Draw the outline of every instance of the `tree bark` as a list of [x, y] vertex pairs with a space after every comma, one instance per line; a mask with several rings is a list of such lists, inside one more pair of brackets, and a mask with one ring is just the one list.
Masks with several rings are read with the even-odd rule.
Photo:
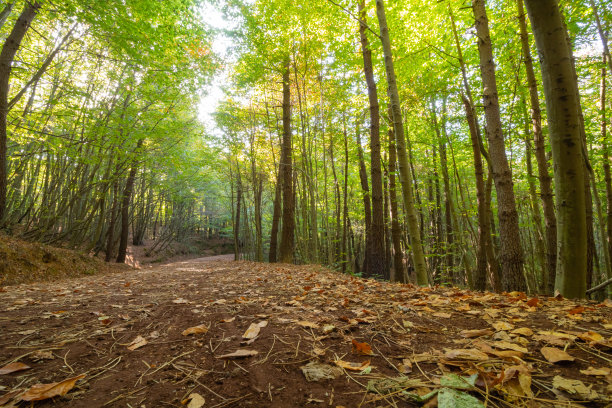
[[584, 175], [585, 171], [579, 117], [579, 96], [577, 92], [575, 71], [572, 64], [570, 48], [566, 38], [566, 32], [558, 5], [557, 0], [525, 0], [540, 58], [554, 166], [555, 188], [557, 203], [557, 267], [555, 287], [563, 296], [571, 298], [584, 298], [586, 290], [587, 255], [587, 236]]
[[412, 187], [411, 182], [412, 176], [408, 161], [405, 141], [405, 137], [399, 95], [393, 61], [390, 38], [384, 8], [383, 0], [376, 0], [376, 6], [380, 29], [380, 35], [383, 47], [384, 56], [388, 88], [388, 94], [391, 106], [393, 125], [396, 138], [397, 153], [400, 175], [400, 180], [402, 187], [403, 198], [413, 254], [414, 264], [418, 285], [428, 285], [428, 275], [424, 252], [421, 241], [418, 217], [416, 208], [414, 204]]
[[[124, 189], [122, 196], [122, 202], [120, 211], [121, 213], [121, 227], [120, 240], [116, 262], [119, 263], [125, 263], [129, 231], [129, 206], [132, 195], [137, 168], [136, 157], [132, 164]], [[133, 155], [137, 155], [143, 144], [145, 138], [138, 139], [138, 141]]]
[[404, 267], [403, 256], [401, 245], [401, 235], [402, 231], [399, 221], [399, 213], [396, 194], [396, 153], [394, 132], [391, 127], [388, 132], [389, 138], [389, 197], [391, 212], [391, 235], [393, 246], [393, 257], [394, 279], [391, 280], [407, 284], [408, 280], [406, 271]]
[[13, 61], [17, 51], [31, 23], [37, 14], [41, 6], [40, 1], [27, 2], [21, 14], [17, 19], [11, 32], [6, 39], [0, 54], [0, 224], [1, 226], [6, 215], [5, 212], [7, 205], [7, 186], [8, 178], [7, 147], [7, 125], [9, 82], [11, 74]]
[[484, 0], [474, 0], [472, 5], [476, 24], [480, 62], [480, 67], [483, 84], [483, 102], [485, 111], [486, 127], [486, 133], [489, 144], [489, 152], [493, 178], [496, 189], [498, 201], [498, 213], [500, 236], [500, 249], [501, 277], [502, 289], [506, 291], [525, 291], [527, 287], [523, 272], [523, 256], [519, 231], [518, 216], [513, 188], [512, 174], [506, 154], [506, 150], [502, 128], [494, 66], [492, 45], [489, 30]]
[[540, 199], [542, 203], [545, 225], [545, 245], [546, 251], [545, 256], [546, 262], [544, 272], [544, 289], [547, 294], [553, 294], [556, 269], [556, 241], [557, 229], [552, 188], [552, 179], [549, 173], [545, 150], [545, 142], [541, 122], [541, 111], [533, 62], [530, 49], [523, 5], [523, 0], [516, 0], [518, 11], [518, 16], [522, 49], [530, 98], [531, 111], [530, 109], [533, 132], [534, 143], [540, 189]]
[[370, 116], [370, 144], [372, 199], [372, 221], [370, 230], [366, 230], [366, 234], [371, 235], [371, 256], [368, 263], [368, 275], [373, 276], [387, 276], [384, 248], [385, 237], [384, 232], [384, 217], [383, 213], [384, 205], [382, 182], [381, 155], [380, 130], [380, 120], [377, 87], [374, 77], [371, 51], [366, 32], [367, 23], [366, 19], [365, 0], [360, 0], [358, 4], [360, 24], [359, 29], [365, 77], [368, 95]]
[[280, 262], [285, 263], [293, 263], [295, 219], [294, 218], [294, 206], [292, 155], [291, 109], [290, 90], [290, 60], [287, 56], [282, 78], [283, 84], [282, 120], [283, 124], [283, 142], [281, 159], [280, 163], [282, 175], [282, 199], [283, 203], [282, 220], [281, 241], [279, 257]]

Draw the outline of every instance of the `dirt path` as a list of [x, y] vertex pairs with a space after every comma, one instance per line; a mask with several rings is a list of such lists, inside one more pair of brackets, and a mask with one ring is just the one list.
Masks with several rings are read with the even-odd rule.
[[[427, 403], [435, 407], [437, 397], [441, 406], [449, 395], [488, 401], [488, 406], [521, 406], [529, 400], [532, 406], [563, 406], [562, 398], [583, 399], [582, 406], [603, 407], [611, 394], [610, 381], [612, 303], [582, 304], [552, 299], [535, 300], [519, 294], [495, 295], [448, 289], [432, 289], [388, 284], [341, 275], [313, 266], [273, 265], [230, 261], [231, 254], [180, 262], [148, 269], [37, 284], [0, 288], [0, 367], [17, 360], [31, 368], [0, 376], [0, 407], [4, 403], [2, 395], [18, 394], [38, 383], [48, 384], [85, 374], [66, 395], [35, 403], [41, 407], [185, 407], [189, 395], [198, 394], [206, 401], [202, 406], [195, 395], [189, 407], [343, 407], [420, 406], [410, 398], [439, 389], [438, 395]], [[541, 352], [544, 345], [560, 352], [563, 347], [574, 361], [553, 363]], [[588, 392], [574, 384], [579, 394], [557, 378], [581, 380]], [[475, 389], [453, 380], [452, 372], [477, 383]], [[239, 358], [221, 357], [239, 350], [254, 355]], [[199, 326], [200, 333], [183, 335], [185, 330]], [[402, 373], [405, 378], [381, 383], [380, 378], [398, 378]], [[312, 381], [317, 375], [330, 378], [307, 382], [306, 373]], [[136, 339], [134, 350], [127, 349]]]

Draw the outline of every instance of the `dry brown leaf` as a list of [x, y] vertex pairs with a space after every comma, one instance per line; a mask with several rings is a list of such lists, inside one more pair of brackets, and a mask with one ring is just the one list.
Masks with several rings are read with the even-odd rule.
[[195, 326], [188, 328], [182, 332], [182, 335], [185, 336], [193, 334], [204, 334], [208, 332], [208, 328], [203, 324], [201, 325]]
[[484, 361], [489, 359], [488, 355], [481, 351], [474, 349], [452, 349], [454, 350], [449, 350], [445, 352], [445, 357], [451, 360], [467, 360]]
[[586, 342], [599, 342], [605, 339], [604, 338], [601, 334], [600, 334], [596, 332], [590, 331], [582, 333], [581, 333], [577, 335], [580, 339]]
[[77, 381], [86, 377], [85, 373], [75, 377], [69, 378], [60, 382], [45, 384], [35, 384], [22, 394], [19, 398], [23, 401], [38, 401], [64, 395], [70, 391], [75, 385]]
[[398, 369], [401, 374], [408, 374], [412, 372], [412, 362], [407, 358], [402, 359], [402, 363], [398, 365]]
[[353, 362], [349, 362], [341, 360], [336, 360], [335, 363], [338, 366], [345, 369], [355, 371], [361, 371], [370, 366], [370, 360], [361, 363]]
[[[5, 404], [22, 393], [22, 389], [18, 389], [9, 392], [0, 397], [0, 407], [5, 406]], [[16, 406], [14, 400], [13, 403], [11, 403], [10, 407], [14, 407]], [[9, 408], [9, 406], [6, 407]]]
[[553, 347], [542, 347], [540, 351], [541, 351], [542, 355], [546, 358], [546, 360], [552, 363], [568, 361], [572, 361], [576, 360], [570, 355], [566, 352], [560, 349]]
[[1, 368], [0, 369], [0, 375], [10, 374], [11, 373], [28, 369], [31, 367], [21, 362], [13, 362], [8, 364]]
[[218, 358], [223, 359], [228, 359], [243, 358], [257, 355], [259, 351], [253, 350], [244, 349], [240, 349], [236, 351], [235, 352], [219, 356]]
[[496, 331], [506, 331], [514, 329], [514, 326], [511, 324], [507, 322], [501, 321], [499, 321], [492, 324]]
[[309, 321], [297, 321], [296, 324], [302, 327], [308, 328], [317, 329], [320, 327], [317, 323]]
[[133, 351], [149, 343], [146, 339], [139, 335], [132, 342], [127, 345], [128, 350]]
[[553, 378], [553, 387], [566, 392], [581, 399], [588, 400], [593, 400], [598, 398], [598, 395], [596, 391], [586, 386], [582, 381], [578, 380], [564, 378], [558, 375]]
[[196, 393], [192, 393], [188, 396], [187, 400], [189, 401], [187, 408], [200, 408], [204, 406], [205, 402], [205, 400], [200, 394]]
[[251, 323], [251, 324], [248, 329], [247, 329], [243, 335], [244, 340], [245, 339], [253, 339], [258, 336], [261, 329], [261, 327], [256, 323]]
[[511, 331], [512, 334], [523, 335], [521, 336], [531, 337], [534, 333], [532, 329], [525, 327], [521, 327], [523, 328], [518, 328]]
[[489, 329], [475, 329], [473, 330], [463, 330], [459, 333], [462, 337], [469, 338], [479, 337], [492, 335], [493, 331]]
[[584, 370], [580, 370], [580, 374], [581, 373], [585, 375], [600, 376], [606, 376], [611, 374], [611, 369], [606, 367], [602, 368], [598, 368], [590, 367], [588, 369]]
[[373, 354], [371, 346], [367, 343], [363, 343], [357, 342], [354, 338], [352, 341], [353, 349], [356, 353], [366, 355], [371, 355]]
[[223, 319], [219, 322], [224, 323], [228, 323], [232, 322], [236, 319], [235, 315], [234, 317], [225, 319]]
[[448, 313], [440, 312], [436, 312], [438, 313], [433, 313], [433, 316], [441, 318], [445, 318], [447, 319], [452, 317], [452, 314]]
[[512, 350], [517, 351], [523, 353], [528, 353], [528, 349], [517, 344], [506, 341], [498, 341], [494, 342], [491, 342], [490, 345], [495, 348], [502, 350]]

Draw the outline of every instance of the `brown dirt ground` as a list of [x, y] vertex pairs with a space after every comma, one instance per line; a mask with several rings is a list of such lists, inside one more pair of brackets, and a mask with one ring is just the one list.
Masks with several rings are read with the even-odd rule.
[[[439, 388], [440, 377], [451, 372], [463, 375], [479, 374], [478, 386], [468, 392], [491, 407], [603, 407], [610, 403], [612, 376], [580, 373], [590, 367], [606, 370], [611, 363], [612, 303], [581, 303], [551, 298], [535, 301], [518, 293], [499, 295], [441, 288], [416, 288], [341, 275], [317, 266], [275, 265], [230, 261], [230, 256], [197, 259], [149, 268], [67, 279], [51, 283], [24, 284], [0, 288], [0, 367], [15, 360], [29, 365], [30, 369], [0, 376], [0, 407], [3, 395], [41, 383], [57, 382], [82, 374], [86, 374], [67, 395], [34, 403], [36, 407], [186, 407], [185, 397], [196, 392], [206, 400], [204, 407], [411, 407], [420, 405], [405, 400], [402, 389], [382, 395], [365, 390], [369, 381], [399, 375], [398, 371], [422, 383], [404, 387], [421, 394]], [[371, 365], [365, 372], [341, 370], [335, 379], [307, 382], [301, 367], [312, 361], [334, 365], [337, 360]], [[554, 376], [581, 380], [590, 390], [592, 402], [552, 387]], [[572, 362], [552, 364], [546, 361], [539, 349], [554, 341], [566, 342], [566, 351], [576, 359]], [[251, 323], [268, 322], [251, 344], [242, 345], [243, 335]], [[258, 355], [232, 360], [219, 358], [238, 349], [256, 350]], [[359, 355], [351, 341], [371, 344], [373, 355]], [[479, 337], [465, 338], [459, 333], [466, 329], [491, 329]], [[207, 333], [183, 336], [184, 329], [205, 324]], [[127, 347], [139, 335], [149, 343], [130, 352]], [[582, 340], [590, 330], [604, 336], [590, 344]], [[529, 378], [533, 395], [525, 395], [524, 379]], [[535, 335], [513, 333], [517, 328], [531, 328]], [[501, 350], [508, 347], [518, 349], [504, 354]], [[22, 402], [14, 406], [27, 407], [30, 403]], [[427, 406], [436, 407], [435, 397]]]

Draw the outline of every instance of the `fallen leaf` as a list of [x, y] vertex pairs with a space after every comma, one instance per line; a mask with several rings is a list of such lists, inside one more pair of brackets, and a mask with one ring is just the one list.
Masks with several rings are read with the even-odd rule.
[[578, 306], [578, 307], [572, 309], [568, 311], [569, 316], [570, 315], [581, 314], [585, 311], [585, 308], [582, 306]]
[[128, 350], [133, 351], [149, 343], [146, 339], [139, 335], [132, 342], [127, 345]]
[[182, 335], [185, 336], [193, 334], [204, 334], [208, 332], [208, 327], [207, 327], [203, 324], [201, 325], [195, 326], [188, 328], [182, 332]]
[[11, 373], [20, 371], [25, 370], [30, 368], [30, 366], [20, 362], [13, 362], [8, 364], [1, 368], [0, 369], [0, 375], [10, 374]]
[[342, 374], [342, 370], [338, 367], [334, 367], [330, 365], [313, 361], [305, 365], [300, 367], [307, 381], [314, 382], [326, 379], [334, 379]]
[[247, 329], [243, 335], [244, 340], [245, 339], [253, 339], [258, 336], [261, 329], [261, 327], [256, 323], [251, 323], [251, 324], [248, 329]]
[[189, 303], [189, 301], [185, 299], [181, 298], [179, 298], [174, 300], [173, 299], [172, 303], [179, 304], [185, 304]]
[[490, 358], [484, 353], [478, 350], [474, 349], [452, 349], [454, 350], [449, 350], [445, 352], [445, 357], [452, 360], [467, 360], [484, 361]]
[[456, 390], [449, 388], [443, 388], [438, 392], [437, 399], [437, 408], [484, 408], [485, 406], [478, 399], [471, 395], [461, 391]]
[[299, 325], [299, 326], [307, 328], [318, 329], [320, 326], [316, 323], [309, 321], [299, 321], [295, 323]]
[[581, 373], [585, 375], [600, 376], [606, 376], [611, 374], [611, 369], [609, 368], [599, 368], [589, 367], [588, 369], [584, 370], [580, 370], [580, 374]]
[[475, 329], [473, 330], [463, 330], [459, 333], [462, 337], [469, 338], [479, 337], [492, 335], [493, 331], [489, 329]]
[[514, 329], [514, 326], [511, 324], [507, 322], [501, 321], [499, 321], [492, 324], [496, 331], [506, 331]]
[[582, 381], [578, 380], [564, 378], [558, 375], [553, 378], [553, 387], [566, 392], [573, 396], [576, 396], [581, 399], [588, 400], [593, 400], [598, 398], [597, 392], [586, 386]]
[[[18, 389], [7, 393], [0, 397], [0, 407], [2, 407], [11, 400], [16, 397], [23, 392], [22, 391], [21, 389]], [[7, 408], [12, 407], [16, 407], [15, 402], [14, 400], [9, 407], [8, 405]]]
[[205, 400], [200, 394], [196, 393], [192, 393], [188, 396], [187, 400], [189, 400], [189, 402], [187, 406], [187, 408], [200, 408], [204, 406], [205, 402]]
[[354, 338], [352, 341], [353, 349], [356, 353], [366, 355], [372, 355], [373, 353], [371, 347], [368, 343], [363, 343], [357, 342]]
[[604, 338], [601, 334], [600, 334], [596, 332], [590, 331], [589, 331], [577, 335], [580, 339], [586, 342], [599, 342], [605, 339]]
[[526, 303], [528, 307], [533, 307], [537, 306], [540, 301], [539, 300], [537, 297], [535, 297], [531, 299]]
[[223, 359], [228, 359], [243, 358], [257, 355], [259, 351], [253, 350], [244, 349], [240, 349], [236, 351], [235, 352], [219, 356], [218, 358]]
[[512, 334], [516, 334], [528, 337], [530, 337], [534, 334], [532, 329], [525, 327], [521, 327], [523, 328], [518, 328], [511, 331]]
[[348, 362], [341, 360], [336, 360], [334, 363], [338, 366], [345, 369], [355, 371], [361, 371], [370, 366], [370, 360], [368, 360], [362, 363], [352, 362]]
[[401, 361], [403, 362], [397, 366], [399, 367], [397, 367], [400, 373], [404, 374], [408, 374], [412, 372], [412, 363], [409, 358], [405, 358]]
[[45, 384], [35, 384], [22, 394], [19, 398], [23, 401], [38, 401], [64, 395], [70, 391], [75, 385], [77, 381], [86, 377], [85, 373], [75, 377], [69, 378], [60, 382]]
[[540, 351], [541, 351], [542, 355], [546, 358], [546, 360], [552, 363], [568, 361], [572, 361], [576, 360], [570, 355], [566, 352], [560, 349], [553, 347], [542, 347]]
[[452, 317], [452, 314], [448, 313], [440, 312], [436, 312], [438, 313], [433, 313], [433, 316], [441, 318], [445, 318], [447, 319]]
[[528, 353], [528, 349], [517, 344], [506, 341], [495, 341], [497, 342], [492, 342], [490, 343], [492, 347], [503, 350], [512, 350], [517, 351], [523, 353]]
[[223, 319], [219, 322], [224, 323], [228, 323], [233, 322], [236, 318], [235, 316], [230, 318], [224, 319]]

